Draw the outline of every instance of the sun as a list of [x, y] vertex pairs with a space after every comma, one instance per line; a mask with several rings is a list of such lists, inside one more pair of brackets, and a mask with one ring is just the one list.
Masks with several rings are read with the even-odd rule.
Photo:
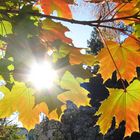
[[57, 74], [56, 72], [48, 62], [43, 62], [45, 63], [37, 64], [32, 65], [31, 69], [30, 70], [29, 76], [29, 80], [33, 85], [35, 88], [39, 89], [43, 89], [47, 88], [48, 89], [52, 87], [53, 85], [54, 80], [57, 78]]

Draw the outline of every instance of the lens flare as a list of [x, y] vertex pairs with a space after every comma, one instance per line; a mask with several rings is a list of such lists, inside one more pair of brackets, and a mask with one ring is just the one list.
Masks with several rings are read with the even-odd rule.
[[30, 80], [37, 89], [51, 88], [53, 85], [53, 83], [57, 76], [55, 69], [54, 71], [53, 69], [49, 63], [46, 62], [42, 64], [34, 64], [31, 68], [31, 70], [29, 76], [29, 82]]

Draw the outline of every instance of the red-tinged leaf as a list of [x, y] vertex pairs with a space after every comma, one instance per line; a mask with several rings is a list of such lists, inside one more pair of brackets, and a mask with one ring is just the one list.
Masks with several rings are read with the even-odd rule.
[[41, 6], [42, 9], [45, 14], [48, 15], [52, 14], [54, 11], [57, 11], [57, 13], [59, 17], [72, 18], [71, 10], [70, 9], [68, 4], [72, 2], [70, 0], [70, 2], [66, 0], [40, 0], [38, 1]]
[[65, 32], [69, 31], [69, 29], [60, 23], [56, 22], [52, 21], [54, 20], [47, 19], [45, 20], [43, 20], [41, 26], [42, 29], [40, 33], [40, 37], [43, 42], [52, 42], [59, 39], [60, 40], [66, 43], [72, 43], [72, 40], [69, 38], [65, 36]]

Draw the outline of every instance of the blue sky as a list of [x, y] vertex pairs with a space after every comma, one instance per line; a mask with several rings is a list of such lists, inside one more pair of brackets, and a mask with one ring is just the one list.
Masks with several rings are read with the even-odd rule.
[[[88, 26], [82, 25], [73, 24], [69, 23], [64, 23], [64, 25], [68, 27], [70, 30], [70, 32], [67, 32], [66, 35], [72, 39], [75, 46], [76, 47], [85, 48], [87, 45], [87, 40], [90, 39], [91, 32], [93, 28]], [[81, 3], [81, 0], [77, 0], [77, 2], [75, 2], [79, 5], [71, 6], [71, 8], [73, 16], [74, 19], [79, 20], [91, 20], [95, 19], [93, 15], [93, 13], [94, 5], [90, 3], [84, 2], [82, 1]]]

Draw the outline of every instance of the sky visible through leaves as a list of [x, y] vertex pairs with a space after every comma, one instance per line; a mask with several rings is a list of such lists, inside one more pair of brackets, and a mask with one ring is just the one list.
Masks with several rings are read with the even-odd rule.
[[[66, 32], [66, 36], [70, 37], [72, 40], [75, 46], [79, 48], [86, 48], [87, 46], [87, 40], [90, 39], [91, 33], [93, 29], [92, 27], [81, 25], [73, 24], [65, 22], [60, 22], [64, 25], [69, 28], [70, 32]], [[86, 3], [80, 0], [76, 0], [78, 1], [76, 3], [79, 5], [71, 6], [71, 8], [73, 16], [74, 19], [79, 20], [93, 20], [96, 18], [93, 15], [93, 10], [94, 4]], [[23, 126], [21, 122], [19, 121], [18, 120], [18, 113], [14, 112], [16, 113], [14, 113], [7, 119], [10, 123], [11, 124], [16, 124], [20, 127], [22, 127]], [[44, 116], [42, 112], [40, 116], [40, 121], [42, 120]], [[0, 100], [3, 96], [3, 95], [0, 91]], [[55, 16], [55, 11], [54, 14]], [[3, 84], [2, 82], [1, 84]]]
[[[93, 28], [92, 27], [80, 25], [68, 23], [63, 22], [63, 23], [66, 27], [67, 25], [70, 30], [71, 31], [65, 34], [70, 37], [71, 39], [72, 37], [73, 42], [76, 47], [83, 48], [87, 47], [87, 40], [90, 39], [91, 32]], [[78, 6], [77, 5], [73, 6], [71, 6], [73, 17], [74, 19], [81, 20], [93, 20], [96, 18], [93, 15], [94, 4], [86, 3], [80, 0], [77, 0]]]
[[[140, 112], [139, 95], [140, 88], [139, 73], [137, 69], [140, 65], [139, 56], [140, 58], [140, 39], [139, 41], [140, 34], [139, 30], [140, 22], [140, 0], [122, 1], [124, 0], [113, 0], [109, 1], [101, 0], [79, 0], [75, 2], [75, 0], [55, 0], [21, 1], [23, 2], [8, 0], [10, 1], [2, 1], [2, 9], [0, 9], [1, 21], [1, 28], [0, 35], [2, 36], [1, 40], [1, 52], [5, 52], [1, 57], [1, 65], [0, 70], [1, 74], [0, 80], [5, 81], [5, 85], [0, 86], [0, 90], [3, 94], [0, 101], [0, 117], [3, 118], [9, 117], [13, 113], [19, 112], [19, 119], [25, 128], [29, 130], [33, 128], [39, 121], [39, 115], [41, 111], [50, 119], [55, 119], [59, 120], [66, 106], [66, 101], [69, 100], [73, 101], [78, 107], [81, 105], [93, 105], [89, 100], [90, 96], [87, 96], [89, 92], [81, 87], [81, 83], [86, 82], [90, 82], [90, 78], [100, 75], [103, 79], [102, 83], [111, 78], [112, 73], [116, 72], [116, 76], [115, 81], [121, 81], [121, 89], [114, 85], [108, 89], [109, 93], [109, 97], [103, 101], [99, 100], [101, 104], [97, 113], [100, 119], [95, 123], [100, 125], [100, 130], [104, 135], [110, 127], [104, 123], [108, 117], [108, 114], [111, 113], [108, 121], [111, 126], [112, 116], [115, 116], [116, 122], [116, 128], [122, 120], [126, 121], [126, 127], [125, 136], [129, 136], [134, 131], [139, 131], [137, 121], [136, 121], [138, 113]], [[108, 111], [109, 113], [106, 112], [106, 106], [108, 106], [110, 101], [112, 102], [113, 106]], [[120, 118], [119, 112], [125, 112], [125, 115]], [[133, 112], [133, 106], [137, 106], [137, 112]], [[133, 118], [134, 122], [130, 126], [129, 124]], [[5, 12], [9, 14], [6, 15], [7, 19], [5, 19]], [[88, 66], [83, 70], [83, 65]], [[16, 116], [9, 119], [15, 120]], [[116, 112], [113, 115], [114, 107]], [[134, 94], [134, 99], [130, 96]], [[47, 81], [50, 76], [51, 80]], [[89, 49], [82, 49], [86, 47]], [[34, 115], [33, 119], [30, 118]], [[56, 74], [56, 76], [51, 76]]]

